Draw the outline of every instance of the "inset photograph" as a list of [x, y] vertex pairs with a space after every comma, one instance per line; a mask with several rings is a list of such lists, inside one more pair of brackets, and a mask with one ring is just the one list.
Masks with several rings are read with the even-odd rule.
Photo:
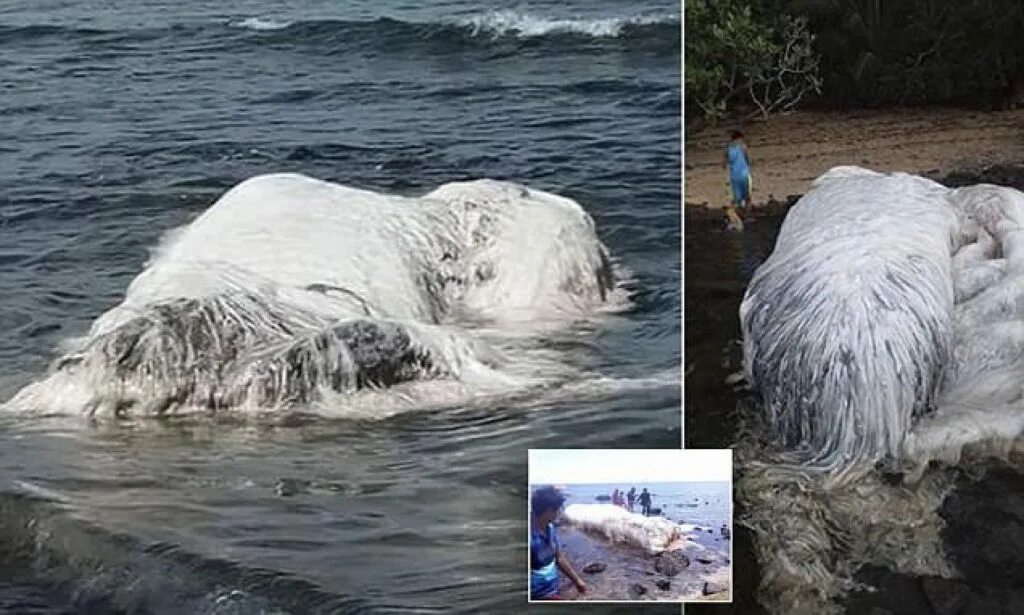
[[529, 451], [529, 601], [571, 601], [630, 602], [634, 601], [709, 602], [732, 602], [732, 450], [623, 450], [551, 449]]

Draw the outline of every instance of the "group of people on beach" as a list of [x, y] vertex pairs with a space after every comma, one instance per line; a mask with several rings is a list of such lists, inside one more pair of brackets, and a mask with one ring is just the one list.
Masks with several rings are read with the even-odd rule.
[[639, 502], [641, 506], [644, 516], [650, 516], [651, 505], [652, 501], [652, 496], [645, 487], [640, 494], [637, 494], [635, 486], [630, 488], [629, 492], [623, 492], [616, 488], [611, 495], [611, 500], [614, 505], [619, 506], [633, 512], [635, 503]]

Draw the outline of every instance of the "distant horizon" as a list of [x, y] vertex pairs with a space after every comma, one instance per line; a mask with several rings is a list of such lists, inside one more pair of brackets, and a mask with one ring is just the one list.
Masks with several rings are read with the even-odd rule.
[[530, 487], [536, 487], [548, 485], [558, 486], [563, 485], [569, 486], [574, 485], [595, 485], [606, 484], [611, 485], [623, 483], [639, 485], [678, 484], [703, 484], [707, 483], [716, 484], [730, 484], [731, 480], [683, 480], [667, 481], [664, 480], [660, 481], [589, 481], [585, 482], [575, 481], [564, 481], [552, 483], [550, 482], [530, 482]]

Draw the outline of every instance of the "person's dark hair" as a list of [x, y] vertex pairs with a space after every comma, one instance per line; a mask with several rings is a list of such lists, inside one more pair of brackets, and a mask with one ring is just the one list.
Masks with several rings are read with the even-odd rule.
[[532, 499], [532, 510], [535, 515], [543, 514], [549, 511], [560, 509], [566, 498], [554, 486], [544, 486], [536, 489], [533, 494]]
[[731, 133], [731, 139], [735, 140], [744, 138], [744, 136], [742, 132], [738, 130], [733, 130]]

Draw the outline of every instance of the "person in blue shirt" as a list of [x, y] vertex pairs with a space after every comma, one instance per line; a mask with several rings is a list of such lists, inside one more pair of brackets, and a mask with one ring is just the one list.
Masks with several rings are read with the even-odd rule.
[[588, 588], [572, 567], [562, 549], [560, 540], [554, 523], [566, 498], [557, 489], [548, 486], [539, 488], [534, 491], [531, 502], [530, 581], [530, 600], [560, 600], [558, 570], [562, 571], [574, 584], [580, 593], [585, 593]]
[[742, 218], [737, 214], [736, 210], [744, 211], [751, 204], [751, 179], [749, 154], [743, 133], [737, 130], [731, 132], [730, 139], [725, 152], [724, 165], [728, 172], [730, 185], [732, 192], [732, 207], [726, 208], [732, 227], [742, 231]]

